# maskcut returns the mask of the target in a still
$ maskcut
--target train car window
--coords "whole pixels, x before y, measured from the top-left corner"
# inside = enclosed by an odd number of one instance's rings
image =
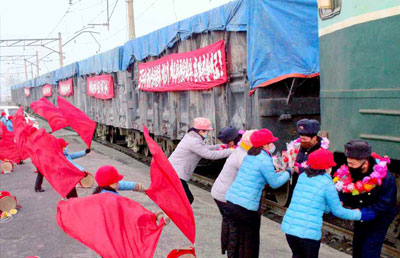
[[[334,17],[335,16],[340,14],[342,4],[342,0],[319,0],[319,15],[321,19],[322,20],[326,20]]]

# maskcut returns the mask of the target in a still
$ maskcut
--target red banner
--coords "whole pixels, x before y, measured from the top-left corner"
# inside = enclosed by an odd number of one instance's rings
[[[170,91],[206,90],[219,85],[226,83],[227,81],[226,61],[224,40],[221,40],[211,45],[194,51],[177,54],[172,54],[158,60],[151,62],[139,64],[138,73],[138,86],[140,90],[157,92]]]
[[[52,96],[52,85],[47,84],[43,86],[42,89],[43,97],[48,97]]]
[[[87,77],[87,95],[102,99],[110,99],[114,97],[114,89],[113,79],[112,75],[98,75],[100,76]]]
[[[58,91],[60,96],[68,96],[73,95],[73,80],[71,77],[70,79],[63,81],[59,81],[59,87]]]
[[[24,88],[24,92],[26,97],[29,97],[30,95],[30,88]]]

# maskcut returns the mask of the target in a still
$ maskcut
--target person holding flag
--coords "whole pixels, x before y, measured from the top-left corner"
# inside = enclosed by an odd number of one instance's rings
[[[57,141],[65,156],[73,165],[81,171],[86,173],[83,167],[75,163],[73,160],[76,159],[86,156],[91,151],[90,149],[86,149],[86,150],[73,153],[68,153],[68,148],[66,147],[70,144],[67,142],[62,138],[58,138]],[[70,193],[66,196],[67,199],[70,198],[78,197],[76,189],[77,188],[73,188]]]
[[[2,112],[0,117],[2,118],[0,118],[2,123],[3,123],[5,126],[7,121],[6,114],[5,112],[4,112]]]

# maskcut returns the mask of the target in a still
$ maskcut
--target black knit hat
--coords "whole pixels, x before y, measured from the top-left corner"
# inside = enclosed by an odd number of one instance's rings
[[[299,135],[303,135],[312,136],[317,135],[320,129],[320,124],[317,120],[309,119],[303,119],[297,122],[297,131]]]
[[[227,144],[230,142],[235,140],[239,135],[239,130],[232,126],[227,126],[229,127],[224,127],[219,133],[217,137],[220,141],[226,144]]]
[[[366,141],[358,139],[354,139],[356,140],[352,140],[345,144],[345,153],[346,157],[360,160],[363,159],[367,159],[371,156],[372,150],[372,148],[370,144]]]

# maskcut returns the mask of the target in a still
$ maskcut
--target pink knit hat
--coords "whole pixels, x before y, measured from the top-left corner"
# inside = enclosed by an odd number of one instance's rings
[[[256,131],[258,130],[248,130],[247,131],[246,130],[242,136],[242,137],[241,141],[248,146],[252,147],[252,144],[250,138],[252,134]]]
[[[213,130],[212,126],[211,128],[211,123],[209,119],[201,117],[199,117],[194,119],[194,128],[200,130]]]

